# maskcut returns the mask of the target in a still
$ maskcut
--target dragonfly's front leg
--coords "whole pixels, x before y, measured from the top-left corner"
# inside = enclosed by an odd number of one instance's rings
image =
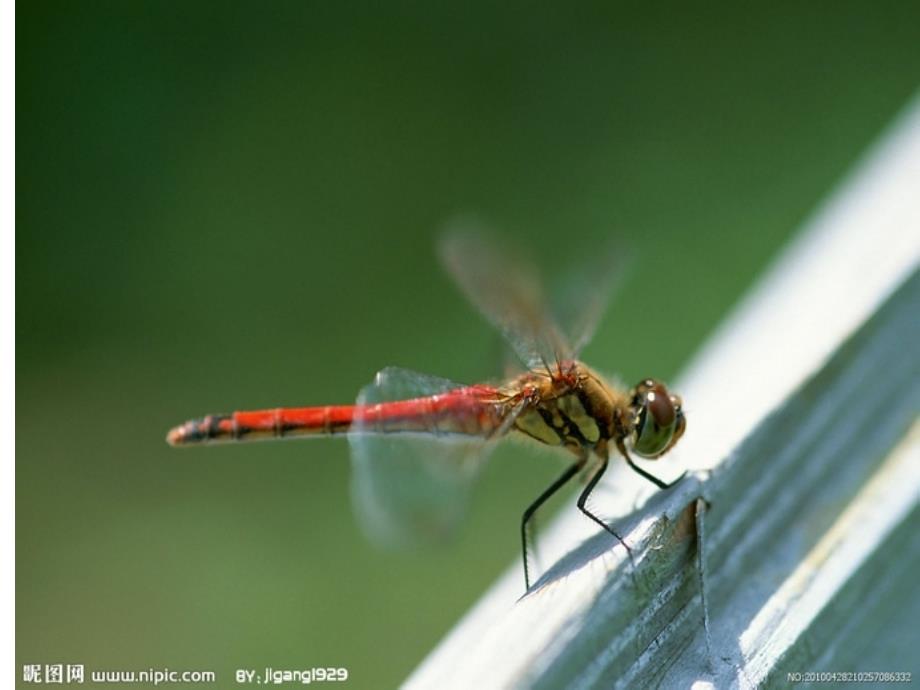
[[[622,439],[617,439],[616,444],[619,451],[623,456],[630,467],[632,469],[641,476],[654,484],[660,489],[664,490],[672,487],[682,480],[686,476],[687,472],[686,470],[676,479],[669,483],[663,481],[636,465],[631,458],[626,449]]]

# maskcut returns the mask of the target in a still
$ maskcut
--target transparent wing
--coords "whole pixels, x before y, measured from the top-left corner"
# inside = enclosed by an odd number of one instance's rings
[[[560,258],[560,264],[571,266],[553,282],[552,301],[543,294],[539,273],[526,258],[488,239],[482,227],[469,220],[452,222],[443,236],[440,251],[442,262],[467,296],[504,335],[522,361],[531,368],[576,356],[592,337],[627,264],[627,255],[612,242],[605,246],[593,246],[582,256],[575,250]]]
[[[375,433],[358,421],[352,427],[349,434],[353,461],[352,495],[359,522],[372,541],[388,546],[409,546],[423,542],[435,542],[450,536],[465,514],[472,484],[482,464],[495,446],[495,440],[506,430],[516,412],[511,411],[502,429],[484,429],[480,435],[461,435],[432,429],[428,432]],[[397,368],[387,368],[378,373],[373,383],[361,390],[357,402],[364,405],[411,399],[444,393],[464,387],[450,381]]]
[[[547,306],[538,273],[528,261],[491,241],[469,221],[453,223],[445,233],[440,244],[440,256],[446,268],[469,299],[493,325],[500,330],[524,363],[531,368],[571,357],[574,353],[570,344],[547,311]]]
[[[594,247],[592,253],[581,258],[553,283],[552,296],[552,308],[562,331],[567,337],[576,356],[590,342],[608,306],[624,280],[632,263],[632,257],[621,244],[611,240],[605,245]]]

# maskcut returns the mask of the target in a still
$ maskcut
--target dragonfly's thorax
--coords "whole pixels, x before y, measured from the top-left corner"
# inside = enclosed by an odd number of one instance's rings
[[[624,394],[614,389],[592,370],[579,362],[567,362],[551,375],[528,373],[518,379],[516,383],[521,395],[528,397],[529,403],[515,422],[516,429],[526,435],[548,445],[566,446],[574,449],[591,448],[605,444],[620,432],[620,411],[629,402]]]

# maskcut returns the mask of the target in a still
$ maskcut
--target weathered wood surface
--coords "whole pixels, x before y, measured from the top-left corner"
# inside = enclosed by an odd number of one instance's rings
[[[564,513],[541,539],[541,550],[553,565],[520,601],[522,572],[517,564],[476,605],[406,682],[411,688],[569,687],[737,687],[786,686],[786,672],[842,671],[920,671],[909,650],[920,644],[916,627],[917,577],[920,567],[920,431],[916,425],[920,403],[920,102],[913,104],[835,196],[825,204],[674,385],[688,403],[688,435],[662,468],[689,467],[695,471],[671,491],[655,493],[630,473],[613,472],[593,506],[625,532],[638,561],[635,572],[628,567],[623,549],[573,511]],[[704,632],[699,559],[703,559],[711,639]],[[710,507],[696,514],[701,496]]]

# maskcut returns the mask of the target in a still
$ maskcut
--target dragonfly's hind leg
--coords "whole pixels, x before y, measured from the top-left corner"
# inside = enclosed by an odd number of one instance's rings
[[[579,458],[571,465],[546,489],[530,504],[523,514],[521,524],[521,535],[523,562],[525,579],[525,590],[530,589],[529,573],[527,527],[529,522],[539,508],[554,494],[581,470],[587,460],[587,453],[582,453]]]

